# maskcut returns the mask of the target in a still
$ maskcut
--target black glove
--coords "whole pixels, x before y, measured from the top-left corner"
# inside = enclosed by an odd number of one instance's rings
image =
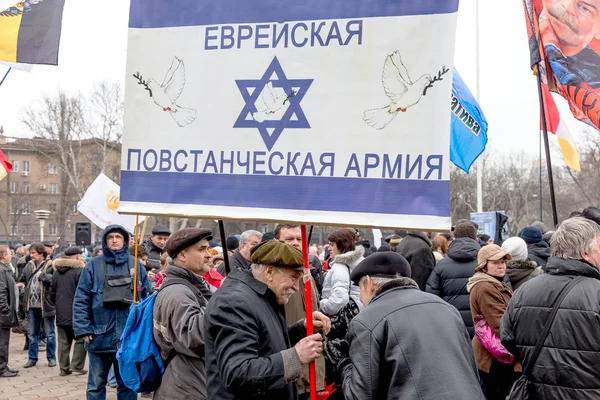
[[[343,339],[334,339],[326,343],[324,350],[324,355],[326,363],[327,372],[327,376],[337,376],[339,381],[339,375],[342,371],[343,367],[350,363],[349,354],[349,345],[347,341]]]

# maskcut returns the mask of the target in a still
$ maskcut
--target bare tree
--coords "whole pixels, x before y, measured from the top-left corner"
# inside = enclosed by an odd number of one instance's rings
[[[56,164],[60,177],[60,200],[57,212],[59,226],[64,226],[73,197],[79,199],[83,197],[87,188],[100,172],[104,172],[108,163],[108,156],[118,148],[122,133],[123,96],[120,86],[115,83],[102,82],[96,85],[92,93],[87,97],[79,93],[71,95],[61,91],[55,96],[45,96],[40,103],[26,108],[22,117],[22,121],[35,137],[22,141],[34,151],[42,155]]]
[[[90,97],[90,120],[88,136],[99,140],[94,141],[100,152],[100,168],[101,172],[105,172],[108,155],[119,146],[122,136],[123,127],[122,123],[123,119],[123,110],[124,106],[121,86],[116,82],[111,83],[104,81],[96,85]]]

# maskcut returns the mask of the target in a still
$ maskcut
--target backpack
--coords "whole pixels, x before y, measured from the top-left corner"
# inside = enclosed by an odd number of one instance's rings
[[[138,304],[131,305],[127,321],[120,340],[120,347],[116,355],[122,380],[125,386],[138,393],[155,391],[160,386],[162,377],[168,365],[178,353],[172,348],[167,360],[163,361],[159,348],[153,336],[153,309],[158,294],[158,290]],[[197,295],[200,291],[191,282],[178,278],[171,278],[163,282],[160,290],[175,284],[182,284],[188,287]]]

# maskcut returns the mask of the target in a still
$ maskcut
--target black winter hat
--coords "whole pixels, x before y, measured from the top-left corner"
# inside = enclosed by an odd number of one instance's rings
[[[227,250],[233,251],[239,248],[239,241],[235,236],[231,236],[226,238],[226,244]]]
[[[376,253],[366,258],[353,269],[350,275],[350,278],[357,286],[359,281],[362,277],[367,275],[374,276],[395,276],[398,274],[404,277],[411,277],[411,268],[409,263],[404,257],[397,253],[389,251]]]
[[[78,254],[82,254],[82,250],[78,247],[73,246],[68,248],[64,251],[64,255],[67,256],[73,256]]]
[[[152,230],[152,234],[155,235],[171,235],[171,234],[170,230],[166,227],[161,225],[156,225]]]
[[[543,236],[541,231],[537,228],[532,226],[527,226],[529,227],[524,228],[520,236],[527,244],[533,244],[541,242],[543,240]]]

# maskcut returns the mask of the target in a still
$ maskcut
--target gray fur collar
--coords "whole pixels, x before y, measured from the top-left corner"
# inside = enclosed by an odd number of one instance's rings
[[[84,262],[79,260],[73,259],[58,258],[58,259],[53,260],[53,266],[56,268],[62,267],[65,268],[84,268],[85,264]]]
[[[537,266],[537,265],[534,261],[526,260],[523,261],[519,260],[512,260],[507,263],[507,269],[511,269],[518,270],[516,269],[530,270],[534,270]]]
[[[365,250],[363,246],[357,245],[353,251],[349,251],[345,253],[335,256],[332,262],[338,264],[343,264],[347,265],[351,267],[355,266],[361,258],[363,258]]]

